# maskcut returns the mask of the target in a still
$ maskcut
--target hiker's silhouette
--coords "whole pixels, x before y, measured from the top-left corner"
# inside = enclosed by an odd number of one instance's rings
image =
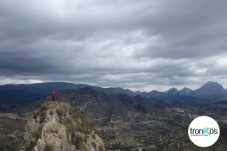
[[[57,93],[54,91],[51,93],[52,101],[56,101]]]

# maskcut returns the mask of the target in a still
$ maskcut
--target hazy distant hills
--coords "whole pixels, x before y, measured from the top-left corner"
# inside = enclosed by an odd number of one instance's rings
[[[165,92],[153,91],[145,93],[143,93],[143,96],[147,98],[154,98],[167,101],[167,102],[178,103],[188,103],[186,102],[195,103],[211,103],[219,101],[227,101],[227,90],[225,89],[224,89],[222,85],[216,82],[213,82],[209,81],[203,85],[199,88],[195,90],[192,90],[186,87],[181,90],[177,90],[176,88],[172,88]]]
[[[152,100],[147,100],[140,96],[139,95],[135,96],[130,96],[126,94],[107,94],[102,92],[98,92],[89,87],[86,87],[79,90],[65,90],[61,91],[58,99],[63,101],[68,102],[74,106],[79,107],[84,110],[86,114],[87,114],[94,119],[96,119],[100,117],[106,117],[103,119],[105,123],[106,122],[112,118],[119,119],[124,119],[128,117],[129,115],[138,114],[150,113],[159,112],[167,107],[170,107],[170,105],[162,101],[157,102]]]
[[[166,92],[162,92],[155,90],[148,92],[134,92],[127,89],[119,88],[106,88],[91,86],[83,84],[77,84],[61,82],[54,82],[34,84],[6,85],[0,85],[0,111],[7,110],[10,108],[14,108],[21,105],[26,105],[31,104],[38,100],[48,97],[52,91],[67,92],[62,90],[80,90],[84,88],[89,88],[100,95],[101,94],[108,94],[109,99],[118,95],[123,95],[130,97],[139,96],[144,99],[160,101],[161,100],[170,103],[178,104],[179,103],[213,103],[219,101],[227,101],[227,90],[220,84],[216,82],[211,82],[209,81],[199,88],[195,90],[192,90],[186,87],[181,90],[177,90],[176,88],[172,88]],[[125,97],[126,102],[128,97]]]
[[[71,90],[76,90],[87,87],[92,87],[95,91],[99,92],[103,92],[109,94],[122,94],[133,95],[136,93],[129,90],[120,88],[104,88],[86,85],[84,84],[77,84],[61,82],[50,82],[46,83],[29,84],[9,85],[1,85],[0,88],[0,102],[3,103],[3,102],[8,103],[29,103],[29,102],[38,100],[48,96],[52,91],[58,91],[70,89]]]
[[[124,89],[120,88],[104,88],[91,86],[83,84],[76,84],[61,82],[50,82],[46,83],[31,84],[9,85],[4,85],[0,86],[0,112],[14,111],[23,110],[26,108],[25,110],[27,110],[27,108],[31,108],[35,102],[43,99],[49,96],[52,91],[56,91],[59,92],[63,90],[79,90],[83,88],[91,88],[96,91],[98,92],[102,92],[108,94],[123,94],[132,96],[136,93],[129,90]],[[24,108],[21,109],[21,107],[25,107]]]
[[[47,96],[53,91],[58,91],[66,89],[79,89],[87,86],[87,85],[67,83],[61,82],[51,82],[49,83],[45,83],[29,84],[11,85],[4,85],[0,86],[0,102],[14,103],[16,102],[23,103],[27,103],[30,101],[32,101],[40,99]]]

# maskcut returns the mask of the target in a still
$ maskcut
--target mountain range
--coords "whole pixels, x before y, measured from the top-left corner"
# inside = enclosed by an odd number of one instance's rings
[[[7,85],[0,85],[0,112],[5,111],[9,109],[16,108],[22,105],[28,105],[48,97],[51,91],[56,91],[62,93],[68,92],[64,90],[80,90],[85,88],[89,88],[95,92],[98,92],[98,95],[102,94],[106,94],[110,98],[115,97],[121,95],[125,95],[131,97],[139,96],[146,100],[150,100],[163,101],[171,104],[194,103],[214,103],[220,101],[227,101],[227,90],[223,88],[221,84],[214,82],[209,81],[203,85],[199,88],[195,90],[192,90],[186,87],[181,90],[177,90],[176,88],[172,88],[165,92],[162,92],[155,90],[148,92],[134,92],[130,90],[121,88],[105,88],[94,86],[87,85],[83,84],[77,84],[61,82],[54,82],[31,84]]]
[[[166,150],[166,146],[170,150],[199,150],[190,141],[186,132],[192,119],[198,116],[205,115],[215,118],[220,124],[222,134],[218,142],[215,146],[216,150],[221,150],[225,150],[226,146],[226,116],[227,110],[226,91],[221,84],[214,82],[208,82],[196,90],[192,90],[186,87],[181,90],[177,90],[176,88],[172,88],[165,92],[154,90],[150,92],[134,92],[126,89],[118,88],[107,88],[97,87],[81,84],[76,84],[60,82],[45,83],[24,85],[6,85],[0,86],[0,114],[2,118],[0,118],[0,150],[12,150],[21,144],[25,138],[22,148],[29,151],[33,148],[45,148],[45,149],[71,147],[81,148],[85,144],[91,144],[89,148],[96,148],[103,145],[95,140],[99,137],[85,137],[90,139],[80,139],[86,136],[93,136],[92,133],[84,133],[95,125],[105,145],[107,150],[127,150],[138,149],[138,146],[146,150]],[[51,102],[50,93],[56,90],[58,94],[56,102]],[[17,127],[23,127],[25,122],[28,122],[24,133],[23,129],[19,131]],[[90,123],[81,124],[85,116]],[[93,145],[88,142],[98,142]],[[67,104],[71,105],[71,112]],[[75,120],[70,120],[75,116]],[[12,130],[11,131],[11,127],[16,127]],[[61,136],[61,139],[57,136]]]

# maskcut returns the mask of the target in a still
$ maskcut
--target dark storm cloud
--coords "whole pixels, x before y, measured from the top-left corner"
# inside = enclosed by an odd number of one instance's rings
[[[148,32],[152,35],[156,35],[155,43],[148,45],[146,49],[139,53],[141,56],[156,57],[171,58],[175,59],[180,58],[196,58],[205,57],[209,56],[222,54],[226,53],[226,44],[225,44],[227,32],[226,29],[227,20],[226,19],[226,10],[227,2],[221,0],[219,4],[214,1],[184,1],[176,0],[174,1],[168,1],[164,4],[158,6],[158,10],[156,14],[151,19],[147,20]]]
[[[119,86],[127,88],[145,90],[156,89],[165,89],[172,86],[181,87],[188,85],[196,87],[208,80],[218,81],[227,84],[225,69],[227,65],[227,53],[226,48],[227,32],[226,28],[227,24],[226,15],[227,2],[223,0],[217,1],[208,0],[194,1],[190,1],[172,0],[168,1],[160,0],[118,0],[111,2],[104,0],[81,0],[77,1],[69,0],[48,0],[44,2],[31,0],[1,0],[0,6],[0,83],[40,82],[43,81],[65,81],[79,83],[84,83],[103,86]]]

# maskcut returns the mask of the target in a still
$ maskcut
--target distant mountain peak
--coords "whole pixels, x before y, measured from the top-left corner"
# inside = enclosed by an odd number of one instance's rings
[[[180,90],[181,91],[192,91],[190,88],[186,87],[185,87]]]
[[[213,81],[212,81],[208,81],[203,85],[222,85],[217,82]]]
[[[209,81],[205,83],[201,88],[206,88],[211,87],[220,89],[224,89],[222,85],[217,82]]]
[[[187,94],[191,93],[192,91],[192,90],[186,87],[184,87],[184,88],[180,90],[180,93],[184,95]]]
[[[171,88],[167,91],[178,91],[177,88],[173,87],[174,88]]]
[[[179,91],[174,87],[172,88],[171,88],[167,91],[166,92],[170,94],[177,94]]]
[[[213,92],[217,92],[224,91],[225,90],[222,85],[217,82],[209,81],[207,82],[198,89],[196,89],[200,91]]]

